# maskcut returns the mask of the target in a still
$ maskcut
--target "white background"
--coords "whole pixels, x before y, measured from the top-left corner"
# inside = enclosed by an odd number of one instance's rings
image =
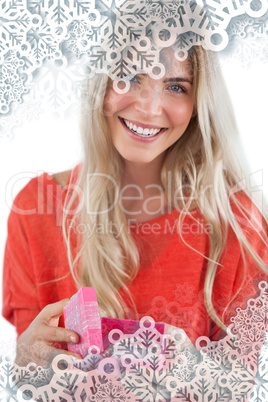
[[[10,191],[8,191],[8,200],[5,199],[7,185],[14,181],[14,175],[25,173],[26,179],[18,181],[13,188],[13,199],[18,191],[25,185],[30,178],[40,174],[44,171],[52,173],[70,169],[78,163],[82,155],[81,150],[80,138],[77,115],[61,121],[56,121],[52,114],[49,113],[40,117],[38,121],[29,123],[15,130],[13,139],[0,138],[0,157],[1,165],[0,186],[1,190],[0,205],[0,260],[2,265],[6,235],[6,227],[10,204]],[[267,154],[268,138],[267,118],[268,114],[267,103],[268,84],[267,65],[256,63],[249,68],[243,68],[239,65],[224,62],[223,70],[231,97],[240,132],[243,149],[236,150],[239,152],[244,151],[249,162],[250,168],[249,172],[260,187],[256,188],[263,191],[267,199],[268,187],[268,159]],[[15,329],[0,316],[0,345],[3,353],[3,343],[14,341],[16,337]]]

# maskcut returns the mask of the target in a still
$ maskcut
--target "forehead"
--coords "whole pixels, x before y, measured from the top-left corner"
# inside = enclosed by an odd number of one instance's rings
[[[193,74],[193,69],[191,60],[189,57],[183,61],[179,61],[175,56],[174,54],[174,50],[171,48],[165,48],[160,51],[160,56],[159,58],[161,63],[164,65],[165,69],[165,76],[168,77],[172,77],[181,76],[189,78],[192,78]]]
[[[191,56],[186,59],[182,61],[178,60],[175,56],[173,48],[164,48],[159,51],[159,63],[153,64],[148,67],[146,66],[142,69],[138,69],[134,68],[129,71],[130,73],[128,77],[115,79],[116,80],[111,81],[114,90],[120,94],[126,94],[130,88],[130,82],[134,77],[138,75],[142,77],[142,82],[153,85],[158,85],[166,81],[166,80],[173,81],[173,79],[180,79],[185,80],[192,84],[194,80],[194,69],[192,65],[192,60]]]

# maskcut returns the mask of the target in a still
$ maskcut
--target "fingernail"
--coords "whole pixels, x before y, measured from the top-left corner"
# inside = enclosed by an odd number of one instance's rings
[[[76,337],[72,336],[70,336],[70,338],[71,342],[76,343]]]

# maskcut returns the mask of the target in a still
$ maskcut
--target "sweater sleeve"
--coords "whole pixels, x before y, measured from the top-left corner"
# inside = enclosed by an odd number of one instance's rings
[[[229,326],[232,322],[232,318],[237,316],[239,312],[241,318],[243,314],[240,310],[247,310],[249,299],[255,299],[260,295],[261,291],[259,285],[262,280],[268,282],[268,230],[267,223],[257,208],[252,203],[251,210],[251,220],[246,220],[242,221],[244,225],[242,226],[244,234],[255,255],[262,263],[263,270],[255,260],[245,249],[241,250],[239,243],[234,234],[231,234],[229,244],[226,248],[222,262],[223,267],[215,281],[218,286],[221,284],[221,289],[224,289],[221,294],[216,293],[214,300],[214,305],[218,311],[218,313],[225,325]],[[213,330],[212,331],[214,340],[217,340],[220,332],[216,325],[212,323]],[[232,250],[236,250],[236,254],[232,254]]]
[[[8,236],[5,249],[3,276],[3,306],[2,313],[4,317],[16,327],[18,336],[25,330],[40,311],[38,300],[35,278],[25,220],[28,216],[24,214],[16,212],[12,209],[8,221]]]

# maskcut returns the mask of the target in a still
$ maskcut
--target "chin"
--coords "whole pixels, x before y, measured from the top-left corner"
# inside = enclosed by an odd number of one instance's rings
[[[142,152],[138,152],[134,154],[134,152],[130,153],[120,152],[121,157],[126,161],[128,162],[140,164],[148,164],[152,162],[158,157],[160,157],[160,155],[155,155],[151,153],[146,154],[142,154]]]
[[[133,155],[128,157],[128,156],[121,155],[125,161],[127,161],[133,163],[147,164],[153,161],[156,158],[150,157],[143,157],[139,156],[135,157]]]

